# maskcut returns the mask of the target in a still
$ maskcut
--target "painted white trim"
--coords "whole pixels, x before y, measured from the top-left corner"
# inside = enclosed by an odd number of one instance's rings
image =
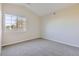
[[[42,38],[47,40],[50,40],[50,41],[55,41],[55,42],[61,43],[61,44],[69,45],[69,46],[78,47],[79,48],[79,46],[74,44],[72,44],[67,42],[64,42],[64,41],[59,41],[59,40],[56,40],[52,38],[52,39],[49,39],[49,38]],[[53,40],[52,40],[53,39]]]
[[[15,44],[26,41],[30,41],[31,40],[40,38],[41,37],[38,37],[34,38],[25,40],[15,41],[17,42],[13,42],[6,44],[1,45],[3,46],[11,45]]]

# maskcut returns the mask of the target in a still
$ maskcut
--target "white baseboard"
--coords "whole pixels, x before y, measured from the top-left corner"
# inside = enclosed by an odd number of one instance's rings
[[[78,47],[79,49],[79,46],[74,44],[69,43],[62,41],[54,40],[56,39],[51,40],[51,39],[38,37],[39,38],[36,38],[25,40],[20,41],[7,44],[3,44],[2,46],[6,46],[15,44],[20,43],[25,41],[29,41],[35,39],[44,39],[57,42],[63,44],[75,47]]]
[[[45,39],[56,42],[66,45],[79,48],[79,45],[73,44],[67,42],[55,40],[56,39],[52,40],[47,38],[42,38]]]
[[[35,39],[40,39],[40,37],[39,37],[37,38],[36,38],[25,40],[13,42],[7,44],[3,44],[2,47],[5,46],[7,46],[20,43],[25,41],[29,41]]]

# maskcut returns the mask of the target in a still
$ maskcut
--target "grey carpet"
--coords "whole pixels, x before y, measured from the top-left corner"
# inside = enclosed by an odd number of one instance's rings
[[[59,43],[56,42],[43,39],[34,39],[36,40],[27,41],[20,43],[8,46],[2,47],[2,56],[79,56],[79,48],[74,47]]]

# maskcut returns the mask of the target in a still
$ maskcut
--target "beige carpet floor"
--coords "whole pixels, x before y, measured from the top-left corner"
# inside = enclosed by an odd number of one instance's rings
[[[20,43],[8,46],[2,47],[2,56],[79,56],[79,48],[74,47],[63,44],[48,40],[42,39],[37,39],[33,40],[27,41]]]

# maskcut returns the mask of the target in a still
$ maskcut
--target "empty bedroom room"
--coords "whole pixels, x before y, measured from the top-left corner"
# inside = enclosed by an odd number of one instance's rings
[[[77,3],[2,3],[1,7],[2,7],[2,32],[1,49],[1,56],[79,56],[79,4]]]

